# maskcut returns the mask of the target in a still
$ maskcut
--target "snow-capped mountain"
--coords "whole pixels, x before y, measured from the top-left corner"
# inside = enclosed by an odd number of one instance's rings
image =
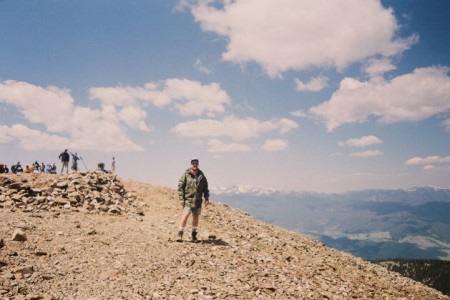
[[[216,195],[231,195],[250,194],[259,196],[264,195],[269,195],[279,191],[274,188],[261,188],[255,187],[248,185],[234,185],[236,186],[224,187],[214,187],[210,188],[210,192]]]

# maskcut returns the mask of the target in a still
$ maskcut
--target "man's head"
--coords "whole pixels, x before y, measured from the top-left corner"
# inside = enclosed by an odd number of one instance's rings
[[[192,160],[191,158],[191,167],[193,170],[197,170],[198,169],[199,161],[197,158],[193,158]]]

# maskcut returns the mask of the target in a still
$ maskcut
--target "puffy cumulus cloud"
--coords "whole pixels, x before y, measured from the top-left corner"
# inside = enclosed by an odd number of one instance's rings
[[[116,87],[96,87],[90,89],[90,98],[93,100],[99,100],[105,105],[112,105],[118,107],[124,107],[132,105],[140,105],[151,104],[157,107],[161,107],[171,105],[183,116],[199,116],[204,114],[211,116],[225,112],[225,106],[230,104],[231,100],[229,96],[217,83],[205,84],[195,81],[184,79],[171,78],[160,82],[150,82],[141,87],[120,86]]]
[[[313,77],[309,82],[305,83],[298,79],[295,79],[296,88],[298,91],[302,91],[319,92],[328,85],[328,78],[323,76],[319,76],[317,77]]]
[[[450,110],[450,78],[448,74],[449,69],[445,67],[417,68],[411,73],[394,78],[390,81],[372,82],[362,82],[351,78],[347,78],[341,81],[339,89],[333,94],[330,100],[308,110],[310,114],[324,121],[329,132],[344,124],[359,122],[364,122],[371,116],[377,117],[380,123],[390,123],[410,121],[420,121],[430,117]]]
[[[11,126],[0,126],[0,142],[11,142],[17,140],[23,149],[28,150],[49,150],[60,149],[69,146],[69,139],[58,135],[50,134],[37,130],[29,128],[21,124],[15,124]]]
[[[423,170],[430,171],[432,171],[437,169],[437,167],[433,165],[425,165],[423,168]]]
[[[445,164],[449,164],[450,162],[450,156],[443,157],[437,156],[429,156],[427,157],[415,157],[408,160],[405,163],[406,166],[414,166],[421,165],[425,166],[432,165]]]
[[[0,143],[6,143],[10,142],[14,140],[14,137],[9,134],[10,128],[10,127],[2,125],[0,125]]]
[[[145,121],[147,114],[144,110],[138,107],[134,106],[130,106],[122,109],[119,113],[119,119],[125,123],[131,128],[149,132],[152,131],[147,125]]]
[[[280,139],[269,139],[265,141],[262,147],[264,150],[269,151],[278,151],[286,149],[288,147],[288,143],[286,140]]]
[[[212,153],[216,153],[237,152],[246,152],[251,151],[251,147],[247,145],[240,143],[230,143],[226,144],[221,141],[217,139],[210,139],[207,144],[208,146],[207,151]]]
[[[138,109],[128,108],[122,108],[118,111],[111,105],[105,105],[100,109],[91,109],[86,107],[76,106],[70,92],[56,87],[49,87],[45,88],[33,85],[29,83],[8,80],[0,83],[0,102],[12,105],[22,114],[28,123],[35,125],[43,125],[47,130],[43,131],[20,124],[16,124],[10,127],[6,126],[1,126],[0,142],[9,142],[17,140],[22,147],[28,150],[43,149],[58,149],[65,147],[87,150],[114,151],[130,150],[139,152],[142,148],[133,143],[126,134],[127,127],[146,129],[145,123],[136,123],[136,119],[141,121],[143,112]],[[38,144],[42,146],[30,145],[30,141]]]
[[[45,88],[33,85],[29,83],[10,80],[0,82],[0,103],[10,104],[16,107],[25,118],[30,122],[44,124],[50,132],[56,132],[67,131],[70,127],[67,121],[70,117],[74,108],[74,102],[69,91],[52,86]]]
[[[383,155],[383,152],[379,150],[368,150],[366,151],[356,152],[349,154],[349,156],[354,157],[363,157],[361,158],[367,157],[371,157]]]
[[[304,112],[306,111],[300,110],[296,110],[298,111],[294,111],[290,112],[291,115],[297,117],[303,118],[307,118],[309,117],[308,113]]]
[[[95,150],[102,151],[141,151],[144,149],[137,145],[127,136],[125,128],[118,122],[102,119],[96,119],[94,124],[88,124],[84,123],[84,125],[79,124],[71,133],[71,139],[70,148]]]
[[[381,140],[375,136],[371,135],[367,136],[364,136],[360,138],[355,138],[349,139],[345,141],[340,141],[338,142],[339,146],[359,147],[364,147],[373,145],[382,144],[382,140]]]
[[[230,104],[230,97],[217,83],[205,84],[192,80],[171,78],[160,82],[151,82],[139,87],[122,86],[116,87],[94,87],[89,90],[91,100],[100,102],[100,108],[94,109],[76,105],[69,91],[52,86],[45,88],[28,83],[9,80],[0,83],[0,104],[12,105],[23,115],[27,123],[45,126],[45,132],[34,131],[26,126],[36,137],[39,133],[43,140],[53,140],[54,149],[60,148],[60,139],[67,139],[64,146],[86,150],[119,151],[139,151],[144,150],[130,140],[127,134],[128,129],[150,132],[154,129],[146,124],[147,113],[145,106],[152,105],[159,108],[169,106],[183,116],[199,116],[204,114],[210,116],[225,112],[225,106]],[[3,127],[0,136],[0,142],[4,143],[19,140],[22,146],[22,139],[26,137],[21,131]],[[284,120],[280,120],[280,132],[290,125]]]
[[[286,118],[282,118],[280,119],[276,119],[273,121],[272,122],[277,130],[282,134],[288,133],[290,131],[299,127],[299,125],[294,121]]]
[[[372,59],[368,60],[364,68],[363,69],[364,72],[368,74],[372,77],[374,77],[382,75],[385,73],[396,69],[396,66],[392,63],[390,59],[384,58],[382,59]]]
[[[278,119],[273,119],[269,121],[261,121],[251,118],[240,119],[234,116],[228,116],[220,120],[206,119],[202,119],[180,123],[171,130],[174,133],[180,136],[195,137],[221,137],[219,136],[229,137],[234,140],[242,140],[259,136],[261,133],[273,131],[277,131],[282,134],[286,133],[298,127],[297,123],[289,119],[284,118]]]
[[[202,85],[201,83],[184,79],[170,79],[166,81],[166,89],[170,96],[176,101],[174,106],[180,113],[180,114],[185,116],[192,115],[199,116],[205,114],[212,116],[218,113],[225,113],[225,105],[230,104],[230,98],[226,92],[221,89],[219,84],[215,83],[212,83],[208,85]]]
[[[340,70],[352,63],[376,56],[390,57],[400,53],[409,48],[417,41],[417,36],[402,39],[397,36],[399,26],[392,10],[382,6],[381,2],[377,0],[230,0],[214,1],[196,0],[194,1],[182,1],[178,7],[189,7],[195,19],[204,31],[212,32],[225,37],[228,42],[226,50],[222,55],[222,59],[238,63],[253,62],[260,64],[269,76],[277,76],[282,72],[292,69],[299,70],[314,66],[323,67],[334,67]]]

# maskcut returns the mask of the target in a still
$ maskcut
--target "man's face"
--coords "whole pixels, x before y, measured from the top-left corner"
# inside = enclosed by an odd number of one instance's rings
[[[191,162],[191,167],[193,170],[197,170],[198,168],[199,162],[194,160],[194,161]]]

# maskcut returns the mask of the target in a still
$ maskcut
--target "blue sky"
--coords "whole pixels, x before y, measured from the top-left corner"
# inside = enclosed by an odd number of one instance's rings
[[[450,0],[423,1],[405,0],[384,1],[366,0],[229,0],[217,1],[195,0],[125,0],[91,1],[45,0],[38,1],[4,0],[0,2],[0,162],[7,163],[56,162],[60,152],[66,148],[81,155],[86,166],[91,170],[99,161],[108,164],[115,155],[119,176],[173,188],[192,157],[197,157],[212,186],[248,185],[281,189],[332,192],[377,188],[392,189],[428,185],[450,188]]]

